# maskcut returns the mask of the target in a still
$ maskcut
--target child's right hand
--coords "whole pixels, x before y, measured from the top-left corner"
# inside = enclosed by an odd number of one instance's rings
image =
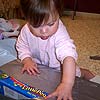
[[[73,100],[72,95],[72,86],[69,85],[71,84],[64,83],[60,83],[55,91],[47,96],[45,99],[48,100],[48,99],[53,97],[57,97],[57,100]]]
[[[26,70],[27,71],[29,75],[35,75],[40,73],[37,67],[37,64],[30,58],[28,57],[26,58],[22,61],[24,65],[24,67],[22,68],[22,72],[23,74]]]

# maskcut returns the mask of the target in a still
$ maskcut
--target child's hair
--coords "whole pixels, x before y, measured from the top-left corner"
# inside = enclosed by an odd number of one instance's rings
[[[40,26],[44,21],[45,24],[48,20],[51,15],[53,17],[51,18],[55,18],[59,15],[60,17],[62,13],[62,6],[63,8],[62,3],[63,3],[62,0],[20,0],[20,4],[21,4],[22,11],[26,20],[34,27],[36,27]]]

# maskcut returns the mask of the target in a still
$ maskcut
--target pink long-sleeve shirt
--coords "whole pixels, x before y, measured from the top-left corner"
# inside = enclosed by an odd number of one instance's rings
[[[62,64],[64,59],[64,58],[68,56],[70,56],[74,58],[76,61],[77,59],[77,54],[75,44],[74,46],[73,41],[74,40],[70,39],[70,37],[67,31],[65,26],[63,24],[61,20],[59,20],[59,24],[58,29],[55,34],[52,35],[52,36],[45,40],[43,40],[40,38],[33,35],[30,31],[27,25],[27,24],[23,27],[18,38],[18,40],[16,46],[16,47],[18,51],[18,57],[22,60],[27,57],[30,57],[35,60],[36,63],[45,65],[53,68],[60,69],[61,62]]]

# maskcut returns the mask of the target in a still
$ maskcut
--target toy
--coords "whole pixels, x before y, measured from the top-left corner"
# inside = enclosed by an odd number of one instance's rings
[[[6,20],[4,18],[0,18],[0,30],[2,31],[2,35],[6,38],[12,36],[16,36],[17,37],[19,33],[20,24],[17,23],[14,19]]]
[[[0,94],[2,94],[6,96],[10,97],[14,99],[30,99],[31,98],[36,100],[40,100],[42,97],[42,99],[46,97],[48,94],[48,93],[34,87],[32,87],[27,84],[21,82],[13,77],[7,75],[7,74],[0,70]]]

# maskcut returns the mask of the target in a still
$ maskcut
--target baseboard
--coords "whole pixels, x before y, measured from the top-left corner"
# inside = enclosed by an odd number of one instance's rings
[[[100,14],[94,13],[82,12],[76,11],[76,16],[95,16],[93,17],[97,16],[96,17],[98,16],[100,19]],[[75,11],[65,11],[64,10],[63,15],[73,15],[73,12]]]

